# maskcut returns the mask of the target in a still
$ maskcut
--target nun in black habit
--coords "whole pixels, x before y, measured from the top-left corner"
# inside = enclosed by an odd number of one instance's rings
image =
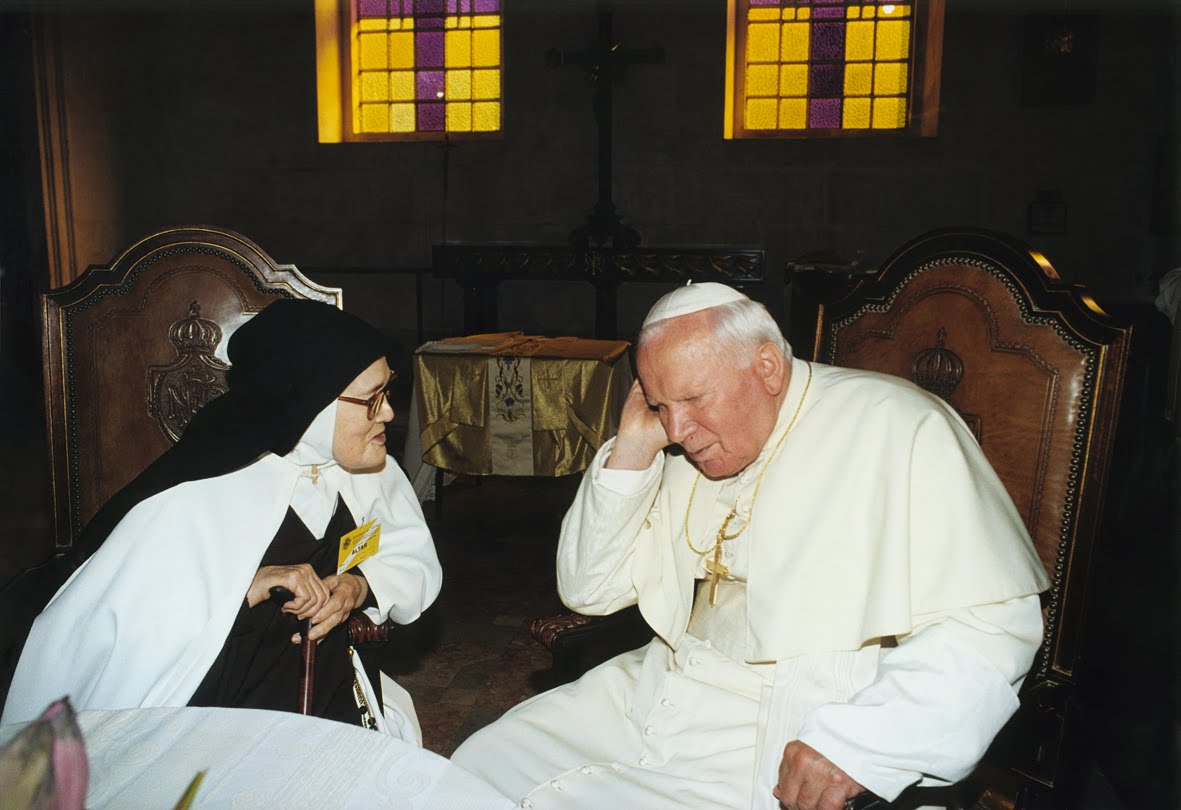
[[[394,416],[386,397],[391,376],[381,334],[357,318],[326,304],[282,299],[241,326],[229,340],[229,391],[197,413],[180,441],[102,508],[80,537],[74,561],[79,566],[34,623],[16,669],[3,714],[3,723],[34,719],[49,702],[67,693],[78,710],[195,705],[293,710],[301,659],[297,634],[304,618],[314,622],[309,637],[318,641],[314,714],[359,724],[367,707],[377,728],[413,741],[417,724],[408,695],[385,677],[384,705],[347,641],[347,620],[352,610],[362,610],[375,622],[411,623],[436,599],[442,579],[437,556],[412,486],[385,450],[385,424]],[[370,556],[342,571],[341,539],[360,527]],[[295,598],[282,607],[267,597],[272,586],[288,587]]]

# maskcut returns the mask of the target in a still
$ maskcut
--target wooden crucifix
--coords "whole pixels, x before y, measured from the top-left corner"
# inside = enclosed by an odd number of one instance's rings
[[[585,224],[570,233],[570,245],[578,249],[593,247],[612,247],[616,249],[629,249],[638,246],[641,237],[635,229],[623,224],[617,213],[613,199],[612,176],[612,86],[630,64],[655,64],[664,62],[664,50],[658,47],[630,50],[623,49],[612,34],[613,5],[607,2],[597,2],[597,37],[586,51],[569,54],[553,48],[546,53],[546,63],[555,68],[567,63],[584,67],[593,85],[593,108],[597,126],[598,158],[598,199]]]

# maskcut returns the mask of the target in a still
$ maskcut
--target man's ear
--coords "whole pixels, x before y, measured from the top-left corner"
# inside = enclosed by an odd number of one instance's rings
[[[783,390],[786,384],[787,372],[787,365],[785,357],[781,349],[771,342],[767,341],[760,345],[756,351],[754,367],[768,394],[773,397],[779,395]]]

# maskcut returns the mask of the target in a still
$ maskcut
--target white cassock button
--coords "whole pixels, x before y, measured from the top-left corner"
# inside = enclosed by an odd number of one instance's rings
[[[643,756],[639,759],[638,764],[642,767],[647,767],[650,761],[645,757]]]
[[[646,519],[644,522],[643,527],[645,529],[651,529],[652,526],[651,521]]]
[[[533,808],[533,804],[530,800],[526,798],[527,799],[522,799],[519,806],[523,808]]]
[[[643,730],[644,736],[652,736],[655,732],[652,726],[646,726]]]
[[[663,707],[668,707],[673,705],[671,701],[667,698],[662,698],[659,704]]]
[[[550,781],[550,786],[555,790],[560,791],[563,789],[560,780],[554,780]]]
[[[589,766],[581,766],[580,771],[584,774],[592,774],[594,773],[593,769]]]
[[[691,656],[688,660],[688,666],[696,666],[699,664],[699,660],[695,657]]]
[[[625,770],[623,767],[617,763],[612,763],[611,768],[615,771],[621,773]]]

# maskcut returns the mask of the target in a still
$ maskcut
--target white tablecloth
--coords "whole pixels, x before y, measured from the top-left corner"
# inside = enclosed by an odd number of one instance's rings
[[[509,808],[517,806],[484,782],[440,756],[378,732],[291,713],[256,710],[205,708],[161,708],[81,712],[79,716],[90,764],[90,783],[86,804],[88,808],[172,808],[198,771],[207,770],[193,806],[199,808],[427,808],[476,810]],[[0,726],[0,742],[9,740],[24,724]]]

